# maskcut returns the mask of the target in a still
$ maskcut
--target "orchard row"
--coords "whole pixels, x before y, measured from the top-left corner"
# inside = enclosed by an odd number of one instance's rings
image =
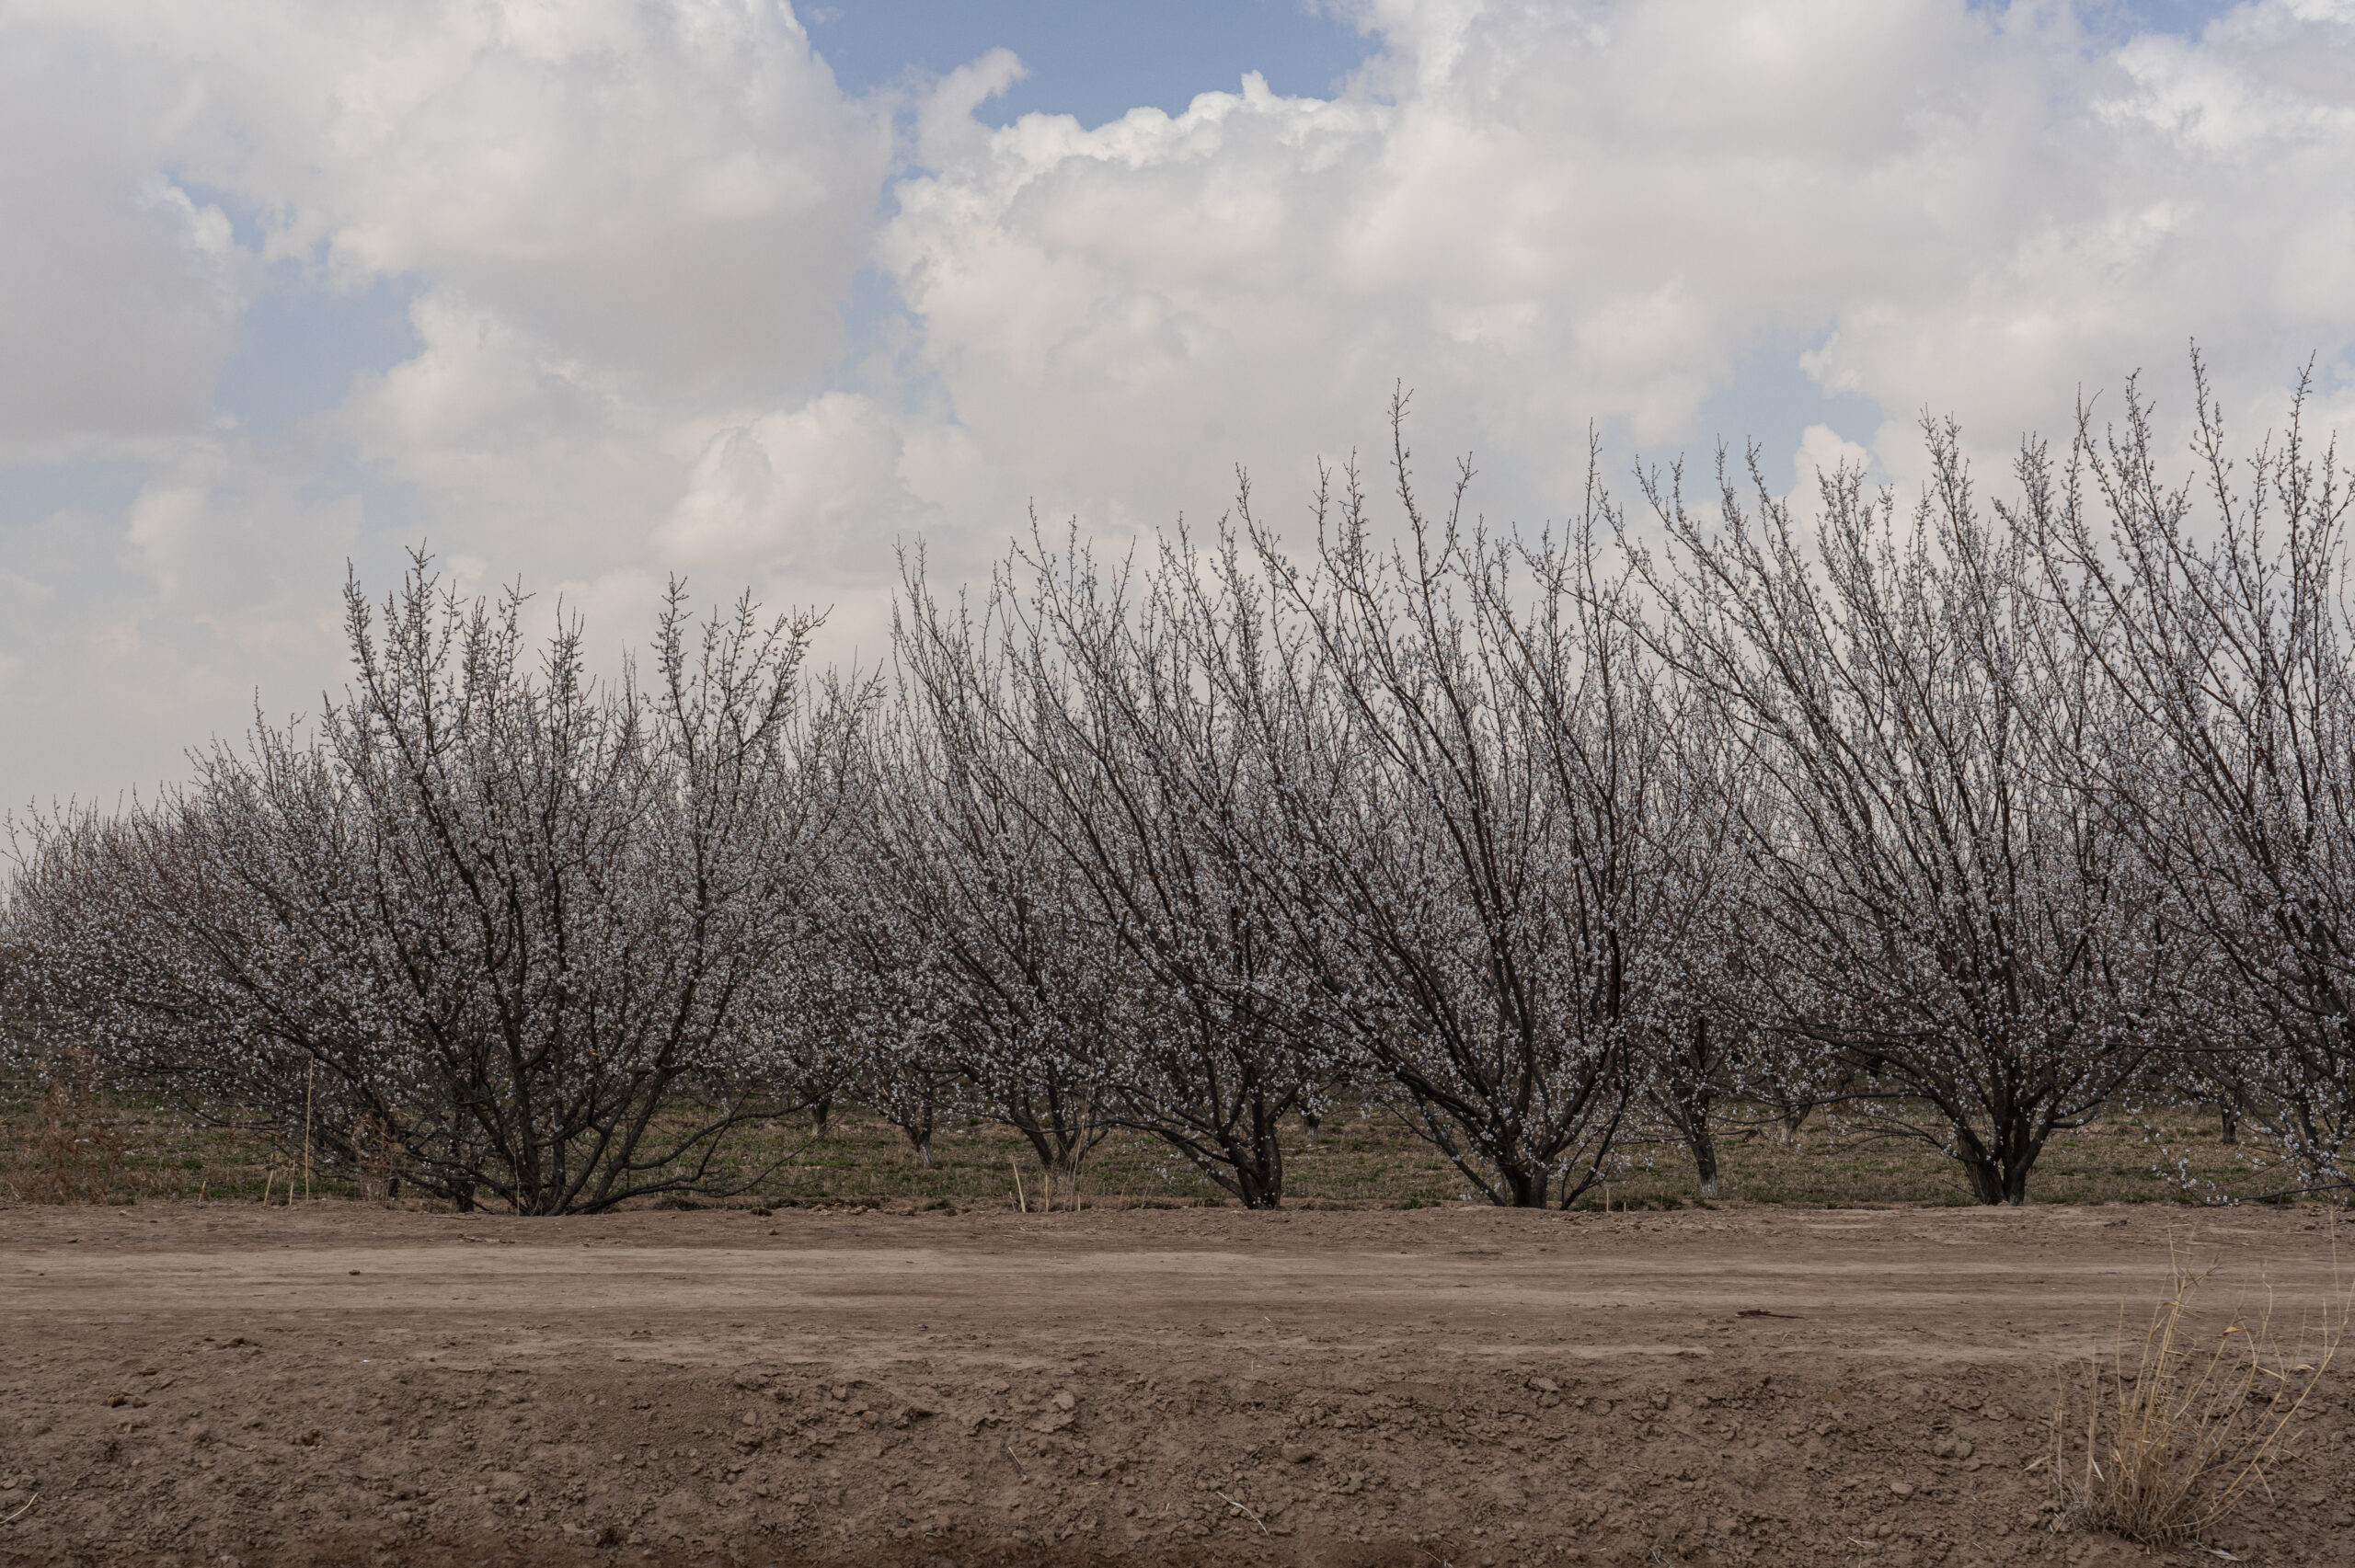
[[[1356,466],[1330,475],[1304,543],[1288,544],[1243,495],[1218,527],[1113,554],[1036,529],[980,584],[946,594],[908,557],[888,665],[862,674],[811,670],[812,617],[696,616],[674,587],[647,661],[613,682],[590,679],[577,621],[535,645],[520,599],[465,600],[422,557],[383,605],[347,587],[352,683],[315,722],[212,747],[182,789],[116,812],[66,811],[25,830],[4,914],[10,1049],[222,1115],[302,1128],[324,1158],[390,1170],[449,1200],[554,1214],[713,1187],[729,1133],[855,1094],[925,1144],[937,1118],[979,1114],[1017,1128],[1060,1181],[1115,1127],[1149,1133],[1248,1206],[1281,1201],[1287,1127],[1341,1092],[1384,1103],[1499,1205],[1575,1201],[1638,1123],[1674,1128],[1709,1187],[1723,1102],[1854,1105],[1948,1154],[1984,1202],[2022,1202],[2046,1142],[2135,1085],[2161,1082],[2227,1108],[2280,1190],[2349,1194],[2355,1082],[2355,632],[2344,589],[2349,475],[2296,428],[2234,459],[2202,384],[2194,472],[2172,476],[2143,405],[2022,450],[1997,498],[1983,498],[1950,425],[1925,425],[1927,481],[1910,503],[1843,470],[1798,505],[1744,468],[1639,474],[1632,507],[1591,478],[1582,511],[1557,532],[1488,532],[1465,513],[1466,468],[1435,503],[1417,486],[1399,407],[1377,498]]]

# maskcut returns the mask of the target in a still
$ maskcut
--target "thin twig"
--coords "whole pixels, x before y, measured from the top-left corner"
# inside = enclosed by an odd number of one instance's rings
[[[1261,1530],[1263,1535],[1270,1533],[1263,1518],[1256,1512],[1247,1506],[1220,1492],[1214,1492],[1214,1495],[1228,1503],[1231,1507],[1247,1516]]]
[[[40,1501],[40,1494],[36,1493],[21,1506],[5,1518],[0,1518],[0,1525],[11,1524],[20,1517]]]

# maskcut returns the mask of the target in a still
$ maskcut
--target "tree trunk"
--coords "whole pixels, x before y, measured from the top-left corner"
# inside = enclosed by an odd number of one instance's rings
[[[1281,1148],[1275,1117],[1262,1110],[1254,1112],[1249,1147],[1234,1150],[1233,1165],[1237,1194],[1246,1208],[1273,1210],[1281,1207],[1283,1177]]]
[[[2005,1201],[2005,1185],[2002,1173],[1992,1161],[1984,1157],[1965,1156],[1963,1160],[1964,1168],[1976,1201],[1985,1205],[1999,1205]]]
[[[928,1104],[919,1113],[903,1114],[896,1122],[916,1153],[923,1167],[929,1170],[933,1165],[930,1146],[935,1128],[935,1118]]]
[[[1237,1196],[1246,1209],[1274,1210],[1281,1207],[1281,1177],[1280,1170],[1272,1173],[1251,1165],[1237,1165],[1235,1171],[1235,1183]]]
[[[2028,1175],[2040,1151],[2041,1143],[2024,1116],[1995,1127],[1993,1148],[1968,1127],[1957,1126],[1956,1154],[1964,1168],[1975,1198],[1982,1204],[2024,1206]]]
[[[1718,1195],[1718,1160],[1711,1120],[1715,1088],[1706,1015],[1700,1015],[1694,1018],[1689,1057],[1672,1076],[1670,1087],[1675,1100],[1675,1118],[1694,1158],[1697,1180],[1704,1196],[1715,1199]]]
[[[1719,1176],[1717,1153],[1713,1133],[1704,1114],[1688,1130],[1688,1139],[1694,1161],[1698,1181],[1703,1196],[1715,1200],[1719,1195]]]
[[[1787,1147],[1796,1142],[1805,1123],[1816,1108],[1810,1104],[1804,1104],[1798,1106],[1786,1108],[1779,1116],[1778,1127],[1779,1140]]]

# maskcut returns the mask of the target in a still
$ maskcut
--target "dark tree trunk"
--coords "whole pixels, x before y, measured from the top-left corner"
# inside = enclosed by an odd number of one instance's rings
[[[1296,1106],[1298,1087],[1286,1074],[1269,1076],[1258,1070],[1246,1053],[1237,1052],[1229,1063],[1238,1074],[1233,1082],[1217,1073],[1203,1082],[1213,1086],[1189,1107],[1180,1107],[1149,1094],[1122,1097],[1120,1117],[1125,1125],[1160,1139],[1217,1186],[1251,1209],[1274,1209],[1281,1207],[1284,1176],[1281,1124]],[[1214,1085],[1232,1082],[1233,1088],[1222,1091]]]
[[[893,1107],[890,1117],[906,1137],[917,1154],[923,1168],[930,1169],[933,1163],[930,1148],[936,1123],[936,1099],[927,1082],[923,1093],[912,1105],[902,1102]]]
[[[1276,1209],[1281,1207],[1284,1173],[1279,1122],[1287,1104],[1271,1104],[1256,1097],[1249,1116],[1249,1143],[1229,1150],[1238,1196],[1247,1209]]]
[[[1693,1154],[1701,1192],[1705,1196],[1714,1199],[1719,1196],[1719,1173],[1717,1144],[1705,1114],[1687,1131],[1687,1139]]]
[[[1717,1082],[1707,1016],[1695,1016],[1685,1048],[1670,1061],[1665,1095],[1656,1095],[1668,1117],[1687,1143],[1702,1194],[1710,1199],[1718,1196],[1718,1161],[1712,1119]]]
[[[1551,1183],[1547,1173],[1516,1167],[1503,1170],[1499,1173],[1506,1185],[1510,1207],[1543,1208],[1548,1207]]]
[[[1974,1197],[1982,1204],[2024,1206],[2028,1176],[2041,1150],[2042,1139],[2036,1134],[2029,1119],[2021,1115],[1996,1126],[1992,1147],[1969,1127],[1957,1126],[1956,1153],[1966,1173]]]

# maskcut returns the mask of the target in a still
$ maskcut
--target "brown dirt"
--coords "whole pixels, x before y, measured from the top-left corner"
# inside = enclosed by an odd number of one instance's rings
[[[2168,1239],[2189,1226],[2226,1266],[2211,1293],[2273,1289],[2279,1320],[2321,1308],[2335,1288],[2328,1224],[2296,1209],[2185,1215],[2136,1207],[1832,1211],[1763,1208],[1612,1216],[1473,1211],[870,1214],[695,1212],[535,1221],[317,1206],[143,1204],[128,1208],[0,1207],[0,1563],[119,1562],[1375,1563],[1982,1563],[2148,1562],[2115,1541],[2051,1530],[2037,1456],[2061,1356],[2101,1347],[2164,1287]],[[2355,1471],[2347,1384],[2335,1377],[2315,1403],[2303,1457],[2211,1543],[2250,1562],[2345,1562]]]

